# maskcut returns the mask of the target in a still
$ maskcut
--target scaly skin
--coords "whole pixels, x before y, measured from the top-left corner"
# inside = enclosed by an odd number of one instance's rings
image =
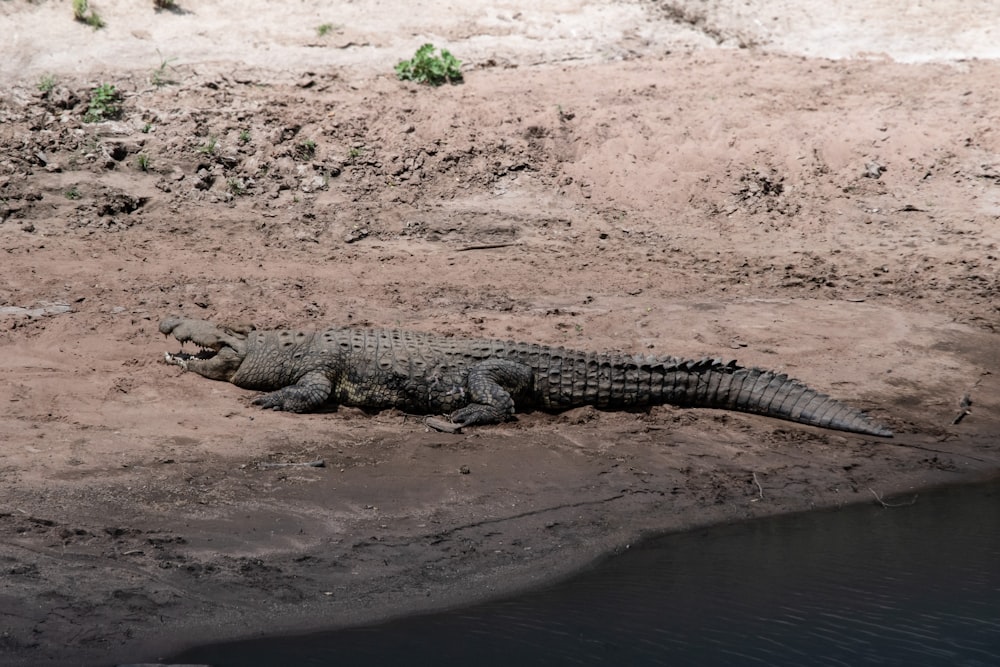
[[[449,414],[454,423],[464,425],[498,423],[511,418],[516,406],[558,410],[587,405],[610,409],[668,403],[688,407],[707,407],[749,412],[832,429],[891,438],[892,432],[859,410],[839,402],[781,374],[710,359],[694,360],[613,353],[592,353],[510,341],[459,339],[408,331],[335,328],[320,332],[292,331],[257,331],[251,326],[220,326],[208,321],[171,317],[160,323],[160,332],[203,349],[196,355],[166,353],[165,361],[212,379],[228,381],[240,387],[266,392],[253,401],[261,407],[305,413],[330,403],[377,409],[394,407],[412,413]]]

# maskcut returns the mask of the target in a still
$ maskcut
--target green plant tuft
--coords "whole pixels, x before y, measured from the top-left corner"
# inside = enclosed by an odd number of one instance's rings
[[[121,99],[121,94],[112,84],[102,83],[92,91],[87,111],[84,116],[84,122],[98,122],[106,120],[119,118],[122,114]]]
[[[401,80],[409,80],[434,86],[462,81],[461,64],[447,49],[441,49],[439,56],[434,54],[435,48],[433,44],[427,43],[418,48],[412,59],[400,61],[395,67],[396,76]]]
[[[297,153],[300,158],[305,159],[310,159],[315,156],[317,144],[313,139],[306,139],[299,144],[297,148]]]
[[[65,193],[66,198],[72,200],[77,200],[81,198],[81,194],[77,186],[73,186],[69,189]]]
[[[48,74],[41,77],[37,85],[38,90],[43,93],[48,93],[54,89],[56,82],[55,76],[51,74]]]
[[[173,67],[169,64],[177,58],[164,58],[157,49],[157,53],[160,59],[160,65],[151,73],[150,81],[154,86],[159,87],[176,84],[176,80],[172,79],[167,72],[168,68],[173,69]]]
[[[248,144],[251,140],[251,134],[249,129],[244,129],[239,132],[238,139],[239,143],[244,144]]]
[[[335,26],[330,23],[325,23],[320,25],[316,28],[318,36],[323,37],[325,36],[334,30]]]
[[[227,180],[227,188],[232,195],[237,196],[245,195],[247,188],[246,182],[240,178],[232,177]]]
[[[205,143],[198,147],[197,151],[202,154],[209,155],[213,155],[216,153],[218,146],[218,140],[216,136],[210,135]]]
[[[144,172],[148,171],[150,167],[150,159],[147,153],[139,153],[136,158],[136,164],[139,169]]]
[[[105,23],[95,10],[90,9],[88,0],[73,0],[72,4],[74,20],[85,23],[96,30],[104,27]]]

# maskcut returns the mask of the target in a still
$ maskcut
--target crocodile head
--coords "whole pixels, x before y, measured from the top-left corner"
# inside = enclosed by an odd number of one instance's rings
[[[223,381],[230,381],[238,370],[246,355],[248,334],[254,329],[253,325],[242,324],[236,325],[219,325],[209,321],[176,317],[168,317],[159,324],[159,331],[166,336],[171,335],[183,345],[188,342],[194,343],[200,350],[194,354],[182,352],[165,354],[165,361],[208,378]]]

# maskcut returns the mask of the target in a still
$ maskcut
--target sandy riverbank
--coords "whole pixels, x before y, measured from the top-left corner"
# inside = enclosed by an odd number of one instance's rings
[[[108,24],[101,32],[71,21],[64,3],[10,1],[0,8],[9,87],[0,104],[0,370],[0,485],[0,662],[7,664],[102,664],[153,659],[193,643],[282,630],[326,627],[485,598],[564,575],[646,534],[783,512],[861,502],[932,485],[978,479],[1000,470],[997,306],[1000,199],[999,64],[992,60],[826,59],[797,55],[775,32],[716,7],[702,18],[650,4],[569,2],[551,12],[477,7],[417,18],[356,2],[337,16],[309,1],[279,16],[262,3],[233,38],[232,7],[223,1],[159,13],[124,2],[94,3]],[[420,421],[395,412],[298,415],[261,412],[235,387],[185,375],[158,360],[176,345],[156,333],[158,320],[170,313],[278,326],[377,325],[599,349],[729,358],[786,372],[871,412],[897,430],[893,440],[869,439],[745,415],[665,408],[623,413],[524,414],[514,423],[451,435],[426,431]],[[396,81],[390,68],[427,39],[465,59],[465,84],[432,89]],[[125,92],[121,119],[84,123],[89,91],[103,81]],[[936,29],[926,42],[946,58],[951,33]],[[259,463],[319,460],[323,468],[262,468]],[[903,13],[895,30],[911,35],[918,17]],[[40,47],[42,30],[56,31],[59,50]],[[971,412],[954,424],[965,395]]]

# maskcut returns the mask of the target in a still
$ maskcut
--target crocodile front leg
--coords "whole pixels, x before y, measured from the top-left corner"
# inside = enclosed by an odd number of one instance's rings
[[[466,382],[466,387],[470,401],[468,405],[451,413],[451,420],[457,424],[466,425],[500,423],[509,419],[514,414],[515,406],[512,395],[521,394],[533,384],[533,373],[529,366],[507,359],[492,359],[478,363],[470,369]]]
[[[329,399],[332,389],[332,383],[323,371],[313,371],[306,374],[295,384],[259,396],[252,401],[255,405],[276,410],[301,413],[316,410]]]

